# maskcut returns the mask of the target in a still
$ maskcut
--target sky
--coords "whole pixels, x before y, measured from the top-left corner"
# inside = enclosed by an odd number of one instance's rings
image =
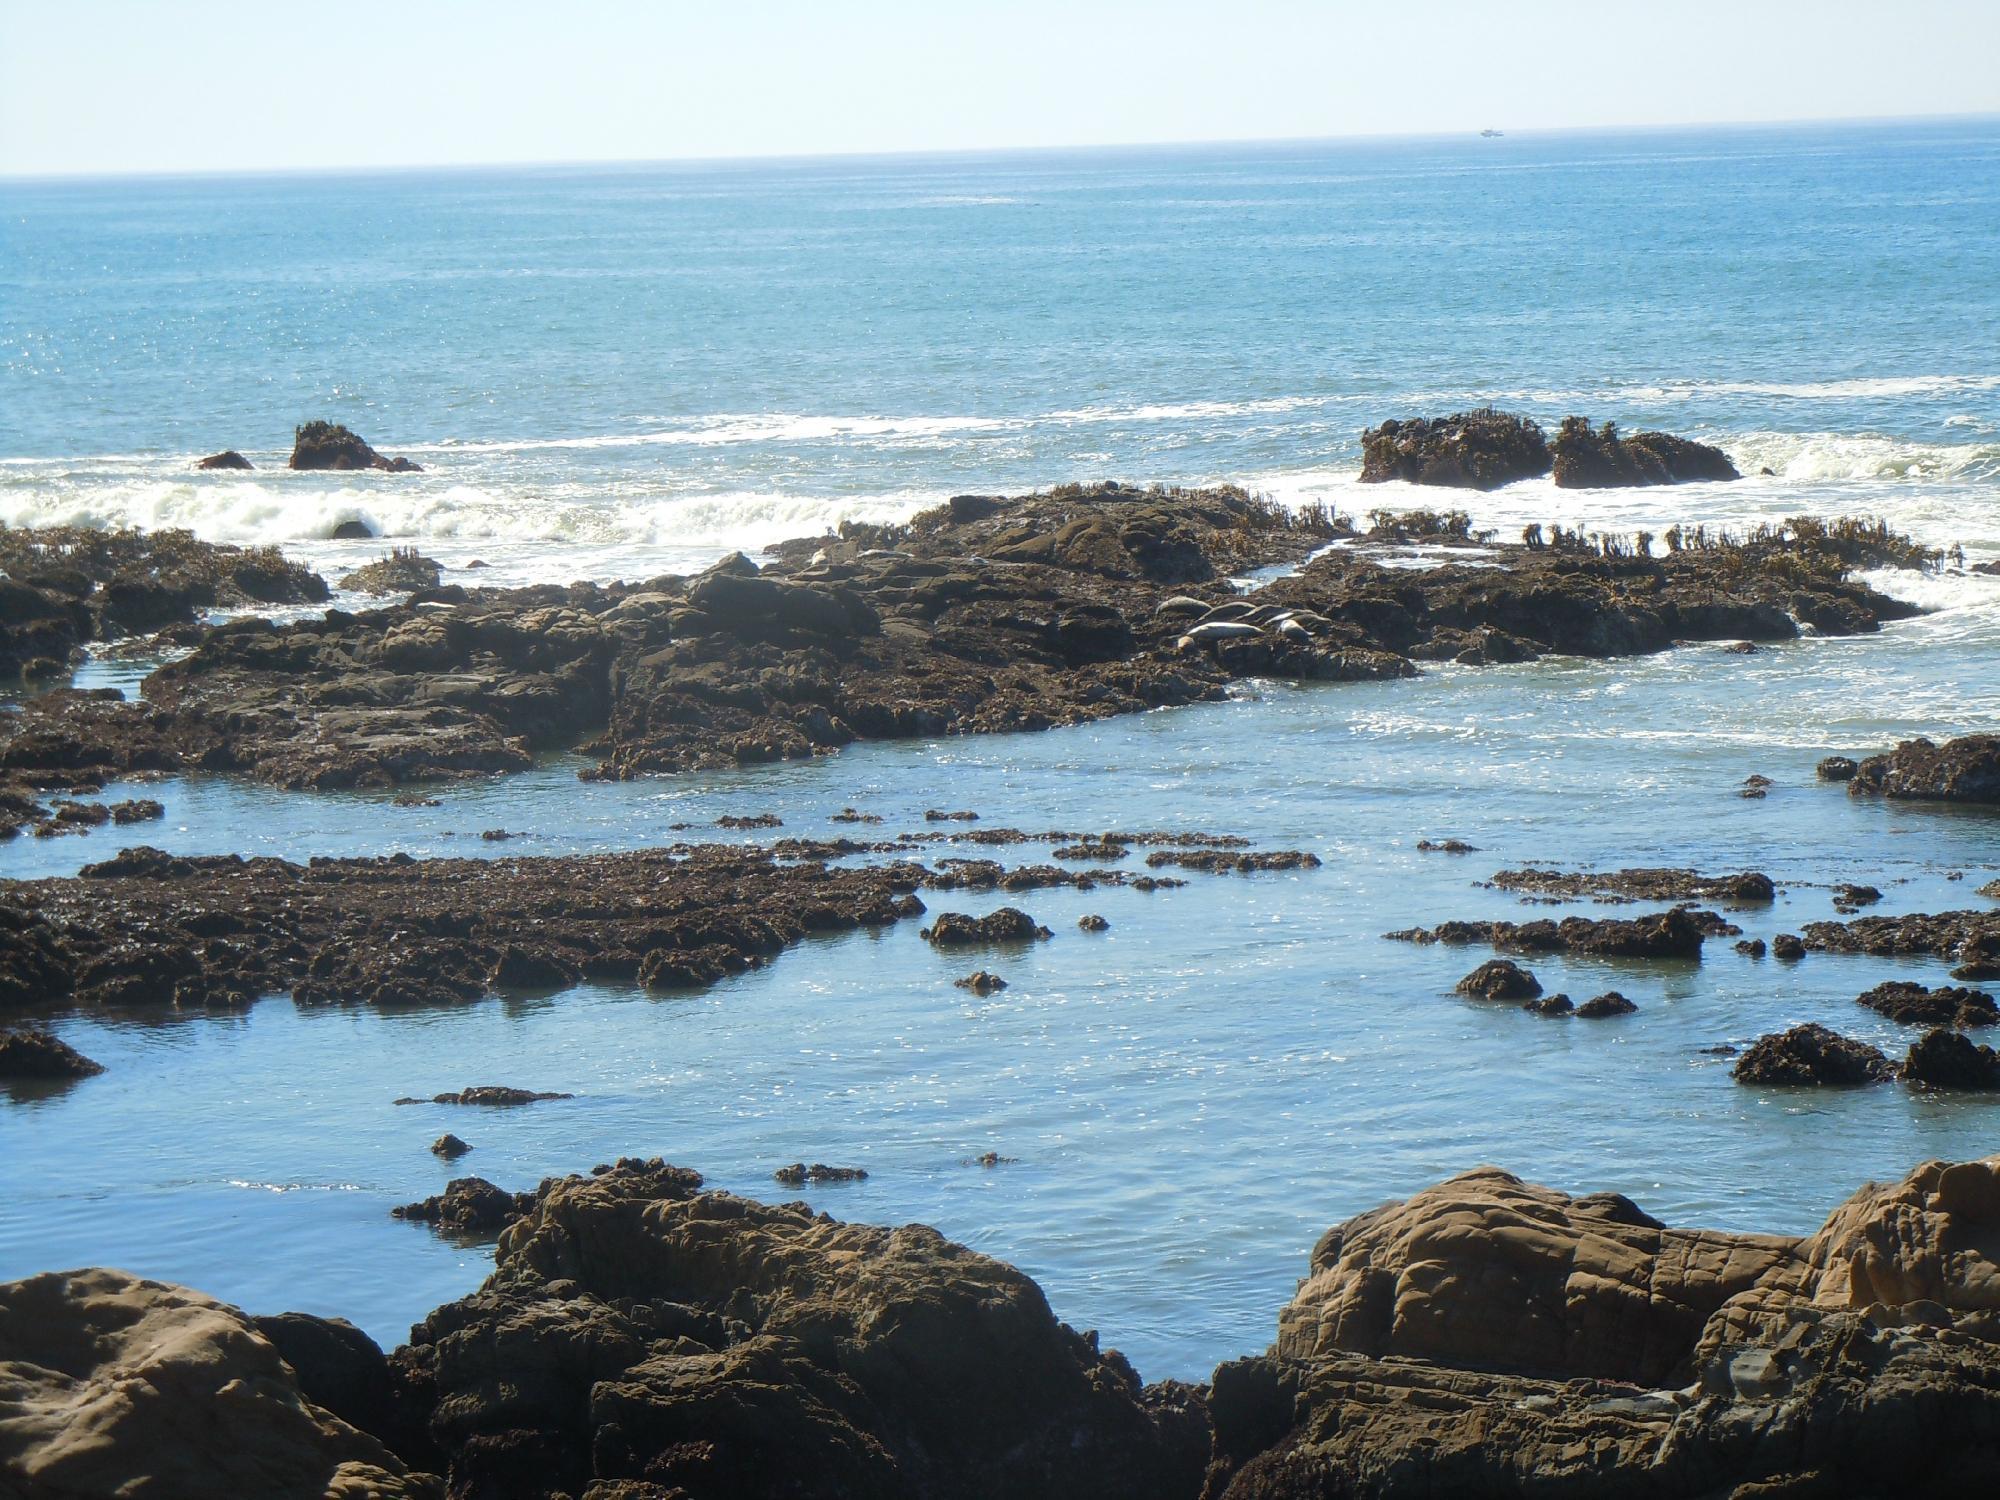
[[[0,175],[130,173],[937,151],[1211,140],[1280,139],[2000,112],[2000,0],[1373,0],[1232,0],[1015,0],[1007,5],[895,0],[567,0],[359,0],[309,7],[259,0],[0,0]]]

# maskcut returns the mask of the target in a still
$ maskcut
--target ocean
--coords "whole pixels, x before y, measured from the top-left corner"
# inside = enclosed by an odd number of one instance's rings
[[[1386,943],[1388,929],[1523,910],[1480,883],[1505,866],[1762,868],[1789,888],[1774,908],[1735,916],[1765,938],[1829,913],[1834,881],[1881,886],[1884,912],[1962,908],[2000,868],[2000,825],[1991,816],[1853,800],[1811,778],[1818,756],[2000,725],[2000,578],[1950,570],[1868,575],[1930,612],[1871,637],[1802,640],[1743,658],[1696,646],[1636,660],[1429,668],[1414,682],[1247,686],[1230,701],[1037,735],[860,745],[818,762],[623,784],[581,784],[569,755],[508,779],[440,789],[437,809],[191,776],[156,787],[164,822],[0,845],[0,876],[64,874],[129,842],[209,854],[542,854],[659,844],[725,813],[771,812],[809,836],[849,804],[920,829],[925,807],[974,807],[995,827],[1205,829],[1318,852],[1322,869],[1020,899],[1060,937],[1008,962],[1009,990],[976,1000],[913,928],[816,941],[697,996],[661,999],[610,989],[421,1012],[303,1011],[278,998],[231,1017],[62,1016],[55,1029],[109,1070],[64,1093],[0,1096],[0,1277],[97,1262],[187,1282],[251,1307],[344,1314],[389,1343],[434,1304],[477,1284],[488,1257],[386,1216],[466,1170],[513,1188],[622,1154],[665,1155],[732,1189],[772,1196],[771,1168],[802,1157],[867,1166],[869,1181],[807,1194],[842,1217],[925,1221],[1036,1276],[1060,1315],[1127,1351],[1145,1376],[1204,1377],[1217,1360],[1264,1347],[1314,1237],[1338,1219],[1483,1161],[1571,1190],[1618,1189],[1667,1221],[1804,1232],[1864,1177],[1991,1150],[1998,1104],[1888,1088],[1798,1097],[1736,1086],[1710,1048],[1815,1019],[1899,1053],[1910,1037],[1853,998],[1888,976],[1938,979],[1945,965],[1817,956],[1788,967],[1711,945],[1701,965],[1537,960],[1551,991],[1623,990],[1641,1010],[1614,1023],[1553,1022],[1448,997],[1483,952]],[[0,184],[0,523],[185,526],[214,541],[273,543],[331,573],[405,543],[484,583],[651,576],[850,520],[896,520],[956,492],[1014,493],[1069,480],[1224,482],[1353,514],[1447,500],[1506,537],[1533,521],[1616,531],[1867,513],[1978,563],[2000,553],[2000,120],[785,162]],[[1490,403],[1554,424],[1571,411],[1719,443],[1747,477],[1668,490],[1447,493],[1355,484],[1363,426]],[[282,467],[296,422],[338,419],[423,474],[292,474]],[[488,1081],[575,1092],[575,1100],[482,1114],[388,1101]],[[147,664],[99,659],[77,680],[133,690]],[[453,1169],[423,1149],[448,1128],[478,1148]],[[254,472],[194,473],[197,456],[233,446]],[[1474,855],[1418,854],[1423,836],[1469,839]],[[1749,773],[1775,778],[1765,800],[1735,796]],[[382,539],[331,541],[353,519]]]

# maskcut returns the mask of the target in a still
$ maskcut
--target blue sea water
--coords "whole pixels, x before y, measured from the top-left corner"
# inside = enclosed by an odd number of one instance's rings
[[[418,1013],[305,1012],[278,998],[233,1017],[58,1016],[57,1029],[109,1071],[64,1092],[0,1095],[0,1275],[110,1261],[244,1301],[350,1315],[383,1340],[483,1275],[484,1257],[385,1217],[459,1169],[515,1186],[625,1152],[657,1153],[768,1196],[772,1167],[802,1157],[868,1165],[869,1182],[810,1195],[844,1216],[925,1220],[1038,1276],[1060,1314],[1128,1350],[1145,1374],[1192,1376],[1265,1343],[1313,1238],[1337,1219],[1484,1160],[1575,1190],[1620,1189],[1669,1220],[1803,1232],[1864,1177],[1996,1149],[2000,1104],[1880,1089],[1808,1099],[1737,1087],[1707,1048],[1813,1018],[1900,1052],[1910,1037],[1852,1001],[1880,978],[1944,968],[1817,956],[1790,968],[1714,945],[1700,966],[1537,963],[1551,991],[1623,990],[1641,1009],[1620,1022],[1553,1022],[1448,996],[1480,954],[1386,943],[1386,929],[1522,909],[1479,883],[1506,865],[1761,867],[1790,887],[1776,909],[1737,917],[1763,937],[1827,913],[1831,881],[1878,884],[1885,912],[1971,905],[2000,868],[2000,819],[1854,802],[1810,778],[1817,755],[2000,725],[2000,578],[1949,569],[1871,578],[1931,611],[1871,638],[1801,641],[1745,659],[1694,647],[1643,660],[1430,670],[1411,683],[1249,687],[1233,701],[1045,735],[856,747],[816,764],[608,786],[578,783],[567,758],[409,810],[372,795],[295,795],[202,777],[159,786],[163,823],[0,847],[0,877],[66,873],[126,842],[190,852],[496,854],[479,829],[518,830],[501,855],[646,846],[725,813],[772,811],[809,836],[850,803],[909,830],[935,805],[1021,828],[1188,827],[1318,851],[1322,870],[1023,901],[1058,937],[993,961],[1013,986],[975,1000],[908,925],[805,947],[699,996],[661,1000],[608,989]],[[1226,481],[1351,512],[1438,497],[1353,484],[1363,425],[1489,401],[1554,422],[1572,410],[1720,442],[1749,476],[1737,484],[1598,494],[1527,484],[1462,500],[1482,527],[1561,519],[1607,530],[1865,511],[1980,560],[2000,557],[2000,121],[1905,125],[356,176],[0,183],[0,522],[183,525],[218,540],[274,542],[331,572],[382,547],[327,539],[348,518],[496,581],[641,576],[852,518],[893,519],[956,491],[1015,491],[1070,479]],[[294,475],[281,468],[293,423],[322,415],[426,466],[423,475]],[[492,1081],[575,1091],[576,1100],[493,1114],[390,1107],[393,1097]],[[253,458],[253,474],[195,474],[192,459],[231,446]],[[423,1149],[449,1127],[478,1149],[454,1170]],[[131,686],[144,664],[92,662],[82,680]],[[1416,839],[1457,835],[1478,854],[1418,855]],[[1752,771],[1778,782],[1761,802],[1734,795]]]

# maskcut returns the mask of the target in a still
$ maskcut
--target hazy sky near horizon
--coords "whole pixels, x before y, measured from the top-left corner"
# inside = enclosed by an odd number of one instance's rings
[[[2000,0],[1680,0],[1672,5],[1573,0],[1238,0],[1230,5],[1161,0],[1018,0],[1010,5],[770,0],[701,5],[633,0],[363,0],[315,9],[235,0],[0,0],[0,174],[186,171],[883,152],[1836,118],[2000,112]]]

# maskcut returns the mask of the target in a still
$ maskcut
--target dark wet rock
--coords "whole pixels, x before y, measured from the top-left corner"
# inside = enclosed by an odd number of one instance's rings
[[[444,1500],[444,1487],[434,1475],[415,1473],[379,1438],[350,1425],[353,1418],[384,1420],[337,1367],[367,1363],[350,1350],[344,1358],[324,1349],[332,1340],[274,1320],[260,1320],[193,1290],[102,1268],[43,1274],[0,1286],[0,1489],[22,1497],[174,1496],[282,1500]],[[378,1369],[375,1391],[391,1389]]]
[[[1804,943],[1816,951],[1891,956],[1928,956],[1958,960],[1961,965],[1977,970],[1990,966],[2000,970],[2000,911],[1962,910],[1934,914],[1916,913],[1897,916],[1860,917],[1846,922],[1814,922],[1804,928]],[[2000,978],[2000,973],[1953,973],[1954,979]]]
[[[384,558],[351,571],[338,581],[342,589],[373,594],[405,593],[439,587],[442,569],[436,561],[423,555],[414,548],[395,548]]]
[[[517,1106],[536,1102],[573,1098],[572,1094],[556,1092],[536,1092],[509,1086],[488,1086],[471,1086],[456,1092],[436,1094],[427,1101],[415,1098],[402,1098],[393,1102],[400,1105],[428,1102],[442,1104],[485,1106]]]
[[[865,1169],[815,1163],[809,1166],[800,1161],[778,1169],[773,1174],[773,1179],[782,1185],[792,1187],[861,1181],[867,1179],[869,1175]]]
[[[880,815],[864,812],[852,807],[848,807],[831,816],[831,821],[846,824],[881,824],[884,820]]]
[[[1874,886],[1849,883],[1843,883],[1833,886],[1832,895],[1836,907],[1850,910],[1879,902],[1882,898],[1882,892]]]
[[[323,601],[329,593],[323,580],[303,566],[286,561],[275,548],[252,549],[202,542],[186,531],[103,531],[80,527],[12,529],[0,525],[0,676],[23,674],[44,679],[69,670],[85,644],[191,625],[208,609]],[[0,737],[0,786],[36,763]]]
[[[1774,957],[1784,962],[1797,962],[1805,956],[1806,946],[1803,940],[1796,934],[1778,934],[1771,941],[1771,952]]]
[[[963,1164],[977,1166],[988,1169],[1004,1165],[1018,1164],[1018,1159],[1002,1155],[992,1150],[975,1157],[970,1158]]]
[[[473,1148],[461,1138],[451,1133],[446,1133],[433,1142],[430,1148],[431,1153],[445,1159],[455,1159],[469,1153]]]
[[[493,989],[502,991],[549,992],[567,988],[580,982],[583,978],[582,965],[566,956],[525,944],[509,943],[501,948],[488,975],[488,982]]]
[[[723,815],[716,819],[716,826],[734,830],[753,830],[773,828],[783,826],[782,819],[775,814],[766,813],[751,815]]]
[[[1574,1014],[1577,1008],[1565,993],[1527,1001],[1521,1008],[1526,1012],[1545,1017],[1565,1017]]]
[[[1992,1092],[2000,1089],[2000,1053],[1990,1046],[1978,1044],[1956,1030],[1940,1026],[1911,1045],[1901,1073],[1905,1083],[1935,1089]]]
[[[924,815],[926,822],[963,822],[976,821],[980,815],[974,811],[956,811],[936,809],[928,809]]]
[[[330,470],[345,471],[374,469],[395,472],[417,472],[419,467],[406,458],[387,459],[343,425],[317,420],[300,425],[295,431],[295,445],[287,466],[294,470]]]
[[[1741,475],[1721,449],[1666,433],[1646,430],[1622,436],[1612,421],[1595,428],[1586,418],[1571,416],[1564,420],[1551,446],[1554,485],[1569,488],[1601,488],[1734,480]]]
[[[1635,1013],[1638,1008],[1635,1003],[1617,991],[1608,991],[1585,1002],[1577,1008],[1577,1016],[1588,1019],[1606,1018]]]
[[[1456,945],[1481,944],[1527,952],[1563,952],[1613,957],[1660,959],[1699,959],[1705,937],[1735,931],[1713,913],[1677,907],[1651,916],[1628,919],[1597,919],[1578,917],[1522,923],[1503,921],[1448,921],[1433,929],[1412,928],[1384,934],[1390,940]]]
[[[1486,962],[1461,979],[1454,987],[1457,993],[1471,997],[1488,1000],[1515,1000],[1538,996],[1542,993],[1542,987],[1534,975],[1510,960],[1498,959]]]
[[[492,1238],[533,1206],[536,1196],[530,1193],[508,1193],[483,1178],[467,1177],[450,1181],[444,1193],[391,1209],[391,1217],[432,1225],[443,1234],[472,1238]]]
[[[955,981],[957,987],[965,988],[982,997],[995,993],[1008,987],[1008,982],[1001,976],[983,969]]]
[[[1821,780],[1836,783],[1850,782],[1859,770],[1859,763],[1851,757],[1834,755],[1820,759],[1815,768],[1817,777]]]
[[[921,937],[938,947],[966,946],[1047,939],[1053,933],[1018,908],[1004,907],[980,919],[956,912],[942,912],[932,926],[922,930]]]
[[[1739,641],[1724,645],[1721,649],[1727,653],[1738,655],[1747,655],[1758,654],[1763,648],[1750,641]]]
[[[1765,940],[1761,938],[1738,940],[1734,946],[1736,951],[1746,956],[1754,958],[1762,958],[1767,955],[1768,948]]]
[[[1498,872],[1490,883],[1501,889],[1574,897],[1594,896],[1636,901],[1673,901],[1718,900],[1749,904],[1774,901],[1776,888],[1768,876],[1756,871],[1709,877],[1685,868],[1642,868],[1570,874],[1552,870],[1530,868]]]
[[[1446,839],[1442,840],[1420,839],[1415,847],[1420,852],[1439,852],[1451,854],[1468,854],[1477,851],[1476,847],[1460,839]]]
[[[1108,930],[1110,926],[1108,920],[1101,915],[1093,913],[1079,917],[1078,926],[1081,930],[1088,932],[1102,932]]]
[[[1059,845],[1050,851],[1052,859],[1086,861],[1109,864],[1122,860],[1130,854],[1129,844],[1108,838],[1100,839],[1084,839]]]
[[[38,1027],[14,1031],[0,1031],[0,1079],[76,1079],[103,1073],[103,1066],[82,1054],[49,1032]]]
[[[1875,1047],[1846,1038],[1816,1023],[1809,1023],[1760,1038],[1744,1053],[1732,1072],[1737,1082],[1761,1085],[1816,1085],[1855,1086],[1893,1079],[1897,1068]]]
[[[350,519],[338,523],[331,532],[331,540],[354,540],[371,539],[377,534],[366,522],[356,519]]]
[[[1417,484],[1490,490],[1520,479],[1538,477],[1550,472],[1552,457],[1541,427],[1531,420],[1487,407],[1442,418],[1389,420],[1363,433],[1362,483],[1397,480]]]
[[[393,805],[399,808],[428,808],[442,806],[441,799],[414,792],[403,792],[395,795],[391,800]]]
[[[1241,873],[1320,868],[1322,863],[1318,856],[1308,851],[1284,850],[1239,853],[1214,849],[1162,849],[1149,854],[1145,861],[1149,868],[1175,867],[1210,873]]]
[[[2000,1014],[1990,993],[1966,987],[1928,987],[1911,981],[1891,981],[1878,985],[1857,997],[1859,1003],[1901,1024],[1959,1028],[1989,1026],[2000,1022]]]
[[[2000,735],[1980,734],[1953,739],[1941,746],[1923,738],[1902,742],[1891,752],[1863,760],[1848,785],[1851,795],[1879,795],[1891,798],[1994,804],[2000,804]]]
[[[109,805],[108,810],[112,821],[119,826],[127,826],[164,817],[164,806],[159,801],[151,799],[128,799]]]
[[[1983,1286],[2000,1220],[2000,1163],[1926,1163],[1902,1182],[1864,1187],[1808,1239],[1667,1229],[1614,1193],[1572,1199],[1485,1167],[1338,1226],[1322,1239],[1268,1355],[1221,1365],[1210,1388],[1215,1437],[1204,1500],[1432,1500],[1445,1495],[1748,1497],[1984,1491],[2000,1479],[2000,1355]]]
[[[426,1413],[412,1412],[383,1351],[370,1337],[345,1319],[289,1312],[252,1318],[257,1330],[275,1347],[296,1376],[305,1399],[362,1432],[373,1435],[414,1468],[430,1468],[436,1456],[422,1427]]]
[[[204,457],[197,462],[196,467],[201,470],[252,470],[253,464],[239,452],[233,449],[220,452]]]
[[[2000,879],[1996,879],[1980,886],[1975,894],[1991,899],[2000,900]]]
[[[544,1183],[529,1214],[502,1233],[493,1276],[477,1293],[432,1312],[393,1359],[401,1379],[427,1394],[453,1494],[638,1496],[717,1500],[782,1494],[805,1500],[864,1495],[900,1500],[1193,1496],[1207,1452],[1200,1404],[1170,1388],[1144,1392],[1126,1361],[1055,1321],[1039,1289],[1018,1271],[949,1243],[929,1228],[876,1229],[697,1189],[700,1179],[657,1163],[623,1162],[605,1172]]]

